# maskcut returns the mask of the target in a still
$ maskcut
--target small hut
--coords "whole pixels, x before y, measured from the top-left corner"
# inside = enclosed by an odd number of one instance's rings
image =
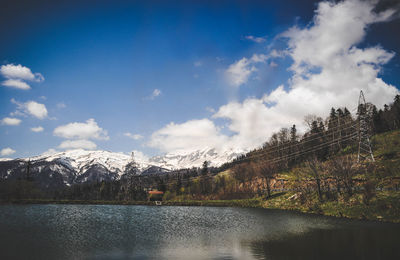
[[[155,190],[152,190],[148,191],[148,201],[162,201],[163,196],[164,192],[162,191]]]

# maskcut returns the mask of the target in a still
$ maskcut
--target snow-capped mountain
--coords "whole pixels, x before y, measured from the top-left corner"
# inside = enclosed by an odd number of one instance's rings
[[[13,179],[25,177],[29,161],[30,172],[31,176],[40,181],[46,187],[56,187],[78,183],[118,180],[126,176],[144,174],[162,174],[171,170],[183,168],[200,167],[204,161],[209,161],[212,166],[218,166],[233,159],[241,153],[236,151],[217,152],[215,149],[204,149],[193,152],[171,154],[167,154],[162,156],[156,156],[149,159],[139,159],[133,155],[127,155],[123,153],[117,153],[106,151],[100,151],[72,150],[68,151],[42,155],[29,158],[5,160],[0,160],[0,178],[7,179]]]
[[[197,167],[201,167],[204,161],[210,162],[210,165],[217,167],[227,162],[231,161],[244,152],[238,150],[236,151],[232,150],[222,151],[218,151],[214,148],[204,148],[206,149],[199,150],[192,152],[170,153],[160,156],[155,156],[149,159],[147,163],[154,165],[165,168],[172,169],[176,169]]]
[[[121,153],[114,153],[105,151],[70,150],[72,151],[61,152],[50,154],[45,154],[35,157],[11,160],[0,161],[0,178],[7,179],[16,179],[26,177],[28,164],[29,160],[29,168],[30,176],[39,181],[45,188],[57,187],[79,183],[102,181],[110,181],[120,179],[131,174],[140,174],[145,171],[147,174],[168,172],[168,169],[166,169],[150,165],[145,162],[136,160],[131,156]]]
[[[95,164],[102,165],[112,172],[115,172],[119,174],[123,174],[126,165],[133,161],[137,163],[137,167],[141,170],[148,167],[147,162],[139,161],[131,155],[132,156],[127,155],[123,153],[117,153],[106,151],[99,150],[95,151],[90,151],[79,149],[75,150],[71,150],[52,154],[49,155],[45,154],[38,156],[29,158],[32,161],[36,161],[43,160],[49,162],[56,160],[62,162],[66,165],[68,165],[79,173],[84,172],[90,166]],[[29,160],[26,157],[24,160]]]

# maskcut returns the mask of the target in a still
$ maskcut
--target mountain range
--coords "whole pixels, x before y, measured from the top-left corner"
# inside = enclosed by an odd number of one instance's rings
[[[107,181],[118,180],[127,176],[132,175],[162,174],[177,169],[197,167],[201,167],[204,161],[209,161],[211,166],[219,166],[224,163],[232,160],[242,153],[241,152],[232,150],[218,153],[216,149],[204,149],[185,153],[166,154],[162,156],[157,156],[146,159],[136,158],[134,154],[129,155],[125,154],[99,150],[95,151],[79,150],[72,150],[50,154],[45,154],[29,158],[9,159],[0,159],[0,179],[16,179],[26,177],[27,173],[28,161],[29,163],[29,172],[31,176],[46,188],[56,188],[62,186],[69,186],[73,184],[101,181]]]

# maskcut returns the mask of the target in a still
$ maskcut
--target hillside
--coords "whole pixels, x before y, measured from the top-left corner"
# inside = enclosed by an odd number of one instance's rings
[[[270,177],[269,182],[271,193],[268,197],[266,179],[254,173],[258,167],[256,161],[246,162],[246,168],[235,165],[213,177],[213,192],[207,195],[193,196],[184,193],[178,196],[176,192],[168,192],[164,198],[181,204],[191,200],[193,204],[210,205],[233,205],[293,210],[311,213],[342,217],[400,222],[400,172],[399,168],[400,158],[400,129],[372,136],[372,143],[376,162],[372,163],[367,161],[358,165],[345,160],[348,165],[343,168],[349,176],[335,176],[330,169],[347,158],[355,159],[356,153],[342,151],[323,162],[319,162],[317,167],[321,174],[316,178],[308,162],[304,162],[294,165],[291,169],[281,171]],[[193,181],[191,187],[188,187],[192,192],[201,181],[201,176]],[[321,196],[320,198],[317,187],[317,178],[320,185]],[[225,203],[221,201],[215,201],[219,199],[230,199]],[[346,187],[346,182],[351,183],[352,187]],[[233,199],[241,199],[238,201],[229,203]],[[338,191],[338,182],[340,187]],[[199,200],[204,202],[195,202]]]

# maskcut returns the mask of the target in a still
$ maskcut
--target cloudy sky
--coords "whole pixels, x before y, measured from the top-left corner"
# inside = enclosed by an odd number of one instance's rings
[[[61,151],[75,148],[108,150],[118,152],[140,151],[149,156],[170,152],[180,153],[210,147],[221,149],[246,149],[258,146],[268,139],[272,132],[294,124],[302,128],[304,115],[311,114],[326,116],[331,107],[346,106],[351,109],[356,107],[359,90],[363,90],[367,99],[380,107],[392,101],[400,85],[400,18],[398,1],[362,1],[358,0],[336,1],[212,1],[95,1],[11,1],[0,1],[0,130],[0,157],[26,157],[50,151]]]

